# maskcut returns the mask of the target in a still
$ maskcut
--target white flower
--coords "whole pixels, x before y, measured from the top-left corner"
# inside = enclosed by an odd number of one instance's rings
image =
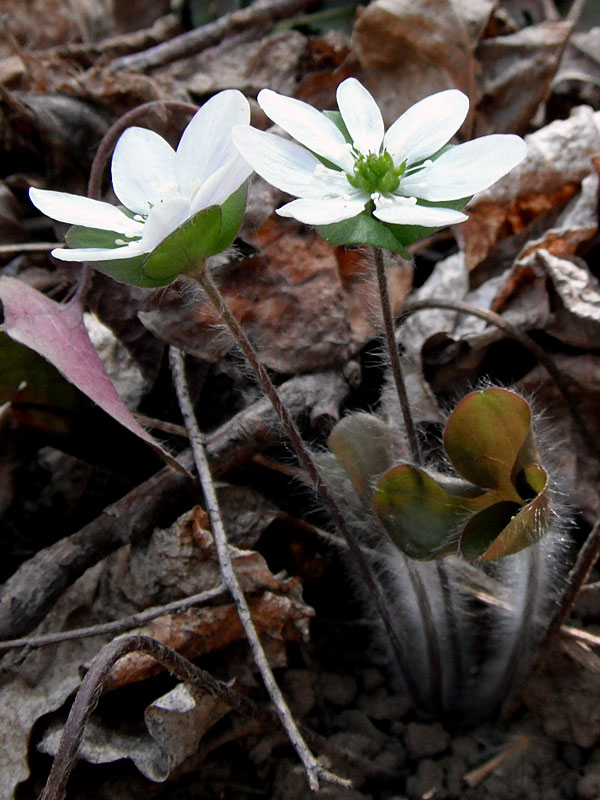
[[[522,160],[527,149],[524,141],[516,135],[490,135],[454,147],[434,158],[462,124],[468,112],[468,98],[458,90],[441,91],[418,102],[401,115],[386,132],[380,111],[372,96],[356,79],[350,78],[340,84],[337,91],[338,106],[350,140],[329,117],[303,102],[265,89],[258,94],[258,102],[269,117],[303,146],[247,126],[235,128],[232,135],[241,154],[263,178],[278,188],[299,198],[278,209],[278,213],[312,225],[326,225],[355,217],[366,209],[381,221],[394,224],[439,227],[464,221],[468,217],[462,212],[434,204],[468,197],[490,186]]]
[[[145,128],[131,127],[124,131],[115,148],[111,166],[113,189],[119,201],[131,214],[105,202],[67,193],[31,188],[29,194],[34,205],[46,215],[58,221],[115,233],[115,248],[94,248],[56,249],[51,252],[56,258],[66,261],[102,261],[126,259],[152,252],[166,237],[188,219],[209,206],[220,205],[236,191],[253,171],[236,149],[231,138],[231,129],[235,126],[249,126],[250,110],[246,98],[238,90],[227,90],[216,95],[206,102],[194,116],[184,131],[176,151],[159,135]]]

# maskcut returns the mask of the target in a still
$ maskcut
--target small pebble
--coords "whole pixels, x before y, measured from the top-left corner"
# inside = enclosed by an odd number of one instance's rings
[[[435,755],[443,752],[449,747],[450,741],[450,737],[448,733],[438,721],[432,724],[412,723],[407,724],[406,739],[406,743],[409,754],[412,758],[420,758],[427,756]]]

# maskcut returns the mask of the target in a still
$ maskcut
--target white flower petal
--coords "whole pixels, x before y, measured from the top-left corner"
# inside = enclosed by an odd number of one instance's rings
[[[345,124],[353,140],[355,147],[363,154],[373,153],[378,154],[380,150],[384,134],[384,124],[379,107],[367,89],[353,77],[341,82],[337,90],[337,98],[338,106]]]
[[[152,209],[145,223],[143,235],[139,245],[142,252],[150,252],[190,216],[190,202],[188,198],[176,197],[168,200]]]
[[[346,171],[352,171],[354,163],[349,144],[345,140],[340,130],[324,115],[309,105],[296,99],[280,95],[271,90],[264,89],[259,92],[257,99],[261,107],[269,117],[295,139],[310,150],[325,158]]]
[[[458,145],[445,153],[429,166],[401,180],[400,188],[403,193],[432,201],[449,200],[466,197],[487,188],[515,167],[525,156],[527,147],[523,139],[515,135],[493,134]]]
[[[409,198],[398,197],[394,197],[381,200],[375,200],[374,216],[384,222],[405,225],[416,225],[428,227],[441,227],[447,225],[455,224],[465,221],[468,217],[464,213],[451,209],[440,207],[425,207],[411,203]]]
[[[72,194],[54,191],[31,188],[29,192],[30,199],[35,206],[46,215],[58,221],[97,229],[113,231],[130,236],[142,235],[143,224],[130,218],[116,207],[104,202]]]
[[[148,251],[140,249],[139,242],[133,242],[125,246],[120,246],[113,249],[99,248],[57,248],[51,251],[52,255],[59,260],[71,262],[100,261],[121,260],[135,257]]]
[[[461,91],[451,89],[436,93],[418,102],[401,115],[391,126],[384,137],[384,147],[390,154],[397,165],[406,159],[409,165],[415,163],[435,154],[456,132],[462,124],[468,112],[469,100]]]
[[[144,128],[132,127],[124,132],[117,143],[113,156],[111,168],[113,188],[117,197],[124,206],[137,213],[148,214],[150,207],[157,204],[168,196],[178,193],[175,169],[175,152],[163,138],[153,131]]]
[[[356,216],[363,211],[366,200],[359,198],[344,199],[338,197],[327,199],[297,199],[276,210],[278,214],[285,217],[292,217],[305,224],[312,225],[324,225],[342,221]]]
[[[232,133],[233,139],[242,156],[254,169],[265,180],[281,190],[300,197],[322,197],[326,187],[315,176],[315,170],[321,165],[318,159],[301,146],[277,136],[257,130],[248,126],[237,126]]]
[[[191,196],[197,191],[202,182],[238,154],[231,138],[231,129],[237,125],[250,124],[250,107],[244,95],[239,90],[225,90],[214,96],[205,103],[194,116],[183,133],[177,149],[176,170],[181,194]]]
[[[206,179],[192,199],[191,210],[191,216],[199,211],[212,205],[220,205],[232,195],[248,178],[254,170],[236,149],[234,157]]]

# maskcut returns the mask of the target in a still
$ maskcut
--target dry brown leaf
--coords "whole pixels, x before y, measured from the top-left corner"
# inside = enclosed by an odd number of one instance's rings
[[[549,445],[551,449],[550,454],[556,473],[560,478],[562,488],[566,494],[565,499],[570,505],[579,508],[587,521],[592,525],[600,513],[600,499],[597,492],[600,481],[600,466],[596,457],[589,452],[572,419],[556,386],[542,366],[536,366],[517,385],[522,391],[535,397],[536,407],[551,413],[552,429]],[[555,363],[565,378],[575,403],[586,421],[591,435],[596,443],[600,443],[600,419],[597,411],[600,406],[600,358],[595,354],[588,353],[581,355],[554,355]]]
[[[147,735],[111,728],[92,718],[86,727],[78,752],[79,758],[94,764],[110,763],[122,759],[129,759],[144,776],[155,782],[165,782],[172,771],[197,752],[200,743],[206,732],[231,710],[221,701],[208,695],[196,697],[185,684],[178,684],[173,690],[158,698],[145,709],[144,718]],[[48,726],[38,746],[39,751],[55,756],[61,733],[61,726],[57,721]]]
[[[353,47],[363,67],[372,72],[364,77],[365,84],[373,92],[381,107],[386,123],[390,124],[411,104],[432,93],[447,88],[459,88],[469,96],[473,106],[478,98],[476,79],[477,66],[474,51],[495,4],[490,0],[465,0],[449,2],[445,0],[377,0],[368,5],[358,17],[352,39]]]
[[[554,91],[560,100],[564,94],[579,96],[584,103],[588,99],[598,101],[600,90],[600,27],[595,27],[588,31],[574,32],[570,38],[560,63],[560,67],[554,80]]]
[[[86,572],[60,599],[33,635],[100,623],[212,588],[221,582],[211,534],[205,530],[207,519],[205,512],[197,508],[184,515],[168,529],[156,529],[148,541],[122,548]],[[0,797],[10,800],[18,783],[28,778],[28,744],[32,728],[39,719],[60,708],[81,682],[80,670],[111,637],[102,635],[92,638],[69,641],[27,652],[11,651],[1,659],[3,678],[0,688],[0,730],[5,731],[3,750],[3,768],[0,772]],[[262,557],[256,553],[236,550],[234,562],[243,587],[248,594],[257,625],[267,643],[267,654],[276,666],[285,664],[285,640],[299,641],[308,635],[308,623],[313,611],[302,602],[300,581],[273,576]],[[158,619],[145,630],[192,655],[243,640],[235,608],[230,602],[223,606],[214,606]],[[113,684],[142,678],[153,671],[134,657],[120,661],[113,676]],[[260,535],[260,514],[255,496],[254,530],[249,541]],[[244,502],[243,496],[234,492],[232,502]],[[272,518],[266,513],[264,525]]]
[[[597,350],[600,339],[600,296],[598,280],[591,274],[587,265],[584,261],[575,257],[568,259],[561,259],[543,250],[536,252],[537,262],[551,278],[553,288],[560,299],[556,303],[551,324],[546,327],[547,332],[568,345],[591,350]]]
[[[510,35],[486,39],[481,42],[476,52],[476,56],[481,65],[481,74],[479,78],[481,99],[478,106],[473,135],[479,136],[491,133],[521,133],[526,130],[539,104],[545,100],[550,92],[552,80],[557,70],[562,53],[572,28],[571,22],[543,22]]]
[[[297,227],[272,217],[254,238],[262,246],[260,255],[238,262],[221,276],[220,285],[231,309],[257,347],[261,360],[270,368],[282,374],[311,371],[344,364],[376,334],[373,286],[374,270],[361,250],[349,255],[323,241],[315,231],[301,232]],[[233,347],[232,340],[220,329],[220,319],[212,308],[199,300],[173,289],[158,295],[151,303],[152,309],[139,312],[140,321],[157,336],[195,356],[215,362]],[[412,266],[404,264],[390,269],[390,289],[395,309],[400,309],[412,283]]]
[[[479,193],[468,209],[469,219],[456,228],[456,235],[465,252],[468,269],[472,270],[486,258],[494,246],[507,236],[524,233],[531,223],[550,214],[555,214],[572,198],[579,193],[582,180],[594,170],[592,158],[600,153],[600,113],[595,114],[586,106],[574,110],[568,119],[554,122],[527,137],[528,152],[526,159],[509,174],[489,189]]]
[[[282,93],[292,95],[297,85],[301,66],[308,58],[308,39],[296,30],[272,34],[256,40],[255,32],[251,32],[253,40],[247,41],[246,34],[226,39],[217,46],[206,49],[198,55],[178,61],[173,65],[154,71],[153,76],[163,75],[175,80],[195,96],[204,96],[225,89],[236,88],[250,95],[256,95],[260,89],[267,87]]]

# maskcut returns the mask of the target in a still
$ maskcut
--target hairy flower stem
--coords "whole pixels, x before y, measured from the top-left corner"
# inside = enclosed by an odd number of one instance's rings
[[[295,422],[284,405],[266,369],[260,361],[250,341],[229,308],[208,270],[204,270],[200,275],[194,276],[205,293],[220,315],[254,372],[257,379],[274,408],[313,486],[315,492],[329,513],[336,526],[346,541],[385,627],[402,676],[417,708],[424,714],[429,714],[431,710],[428,703],[424,700],[422,691],[410,668],[405,644],[391,616],[387,603],[380,587],[362,553],[358,541],[347,525],[336,501],[321,477],[310,453],[303,441]]]
[[[413,419],[396,342],[394,319],[382,249],[373,247],[386,345],[395,386],[403,418],[407,438],[413,461],[417,466],[423,462]],[[411,563],[410,559],[406,559],[406,565],[417,599],[422,618],[430,668],[430,693],[433,709],[440,711],[442,671],[441,655],[431,608],[426,591],[421,578]],[[446,605],[446,611],[452,642],[456,649],[458,645],[456,620],[451,602]],[[438,573],[442,587],[448,587],[448,580],[444,566],[438,563]],[[460,656],[457,652],[455,660],[460,660]],[[448,592],[446,599],[451,600]]]
[[[420,449],[411,412],[400,359],[396,343],[394,319],[390,299],[388,283],[384,265],[383,254],[380,248],[373,247],[384,328],[384,333],[394,382],[404,422],[407,438],[413,461],[417,465],[421,463]]]

